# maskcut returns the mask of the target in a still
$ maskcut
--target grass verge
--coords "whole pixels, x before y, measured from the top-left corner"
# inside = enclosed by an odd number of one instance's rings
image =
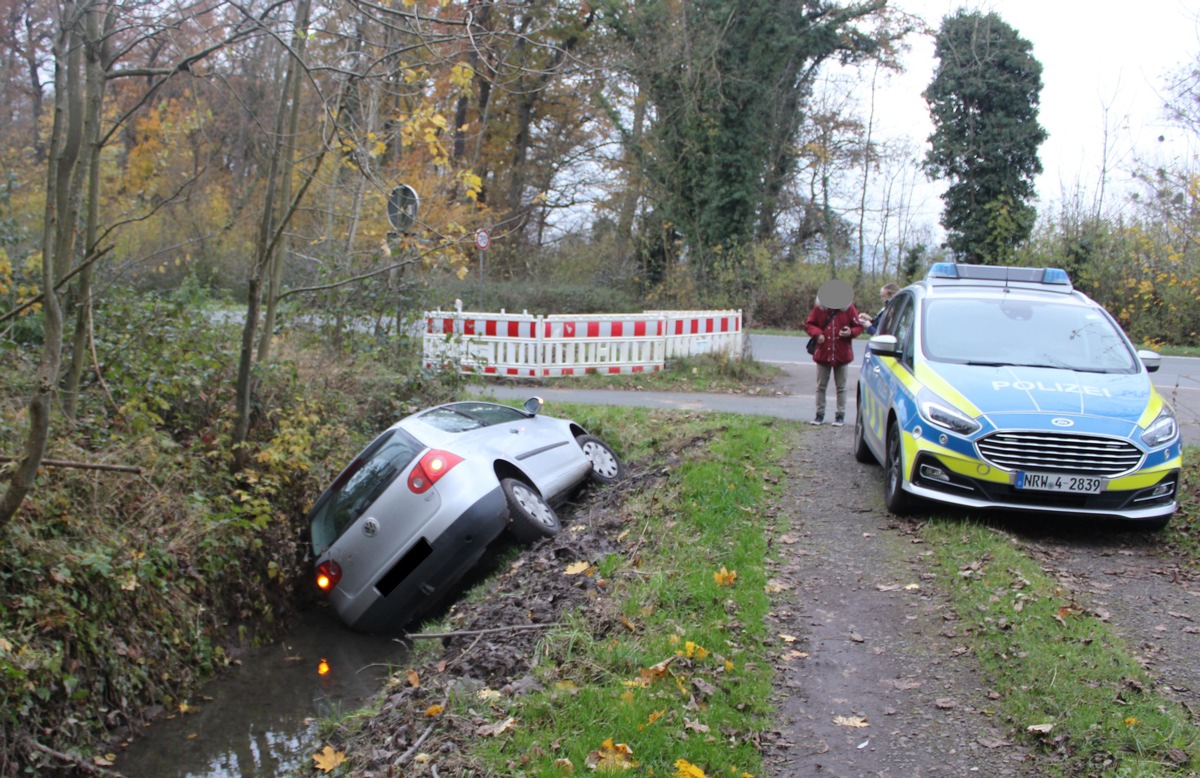
[[[683,415],[644,410],[572,406],[556,409],[613,443],[628,461],[648,462],[668,473],[655,489],[636,489],[621,507],[623,531],[616,552],[599,555],[571,574],[592,577],[595,600],[565,615],[532,651],[536,691],[525,696],[469,687],[449,691],[443,715],[468,724],[474,736],[459,740],[472,775],[551,776],[636,766],[629,774],[695,777],[761,775],[762,765],[755,734],[773,726],[771,665],[763,650],[767,540],[760,517],[777,490],[776,462],[791,433],[785,427],[732,416]],[[1063,775],[1106,774],[1138,776],[1195,774],[1200,736],[1187,711],[1154,692],[1154,683],[1109,625],[1077,603],[1006,535],[970,522],[934,520],[922,528],[939,584],[954,600],[970,642],[996,693],[992,714],[1009,726],[1013,738],[1025,738],[1053,757],[1042,766]],[[496,597],[485,585],[471,596]],[[382,731],[403,731],[394,720]]]
[[[640,765],[640,774],[738,776],[758,774],[761,766],[755,736],[770,720],[771,669],[763,651],[767,541],[760,518],[762,505],[776,491],[777,471],[761,463],[778,461],[785,438],[768,425],[732,416],[695,416],[681,422],[637,425],[650,432],[642,442],[669,439],[707,440],[704,446],[691,446],[659,490],[636,495],[623,509],[631,518],[619,539],[621,551],[592,561],[583,573],[603,582],[604,607],[574,614],[540,643],[535,671],[542,689],[526,696],[491,700],[485,707],[475,695],[451,700],[449,714],[478,718],[486,708],[485,731],[496,735],[475,740],[470,758],[485,774],[558,777],[571,769],[579,772]]]
[[[1063,775],[1106,774],[1129,776],[1194,775],[1199,765],[1200,734],[1186,709],[1152,691],[1152,681],[1111,627],[1081,605],[1004,534],[974,522],[932,521],[922,531],[933,549],[941,583],[948,589],[969,633],[976,656],[995,686],[997,708],[1013,728],[1060,758]]]

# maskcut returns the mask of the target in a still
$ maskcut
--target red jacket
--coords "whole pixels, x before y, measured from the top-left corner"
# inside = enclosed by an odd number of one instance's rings
[[[858,312],[852,303],[848,308],[842,309],[832,312],[818,305],[813,308],[804,325],[805,331],[811,336],[824,335],[825,341],[819,344],[813,356],[814,363],[833,366],[848,364],[854,360],[852,340],[863,332],[863,327],[858,321]],[[837,334],[844,325],[850,327],[850,337],[841,337]]]

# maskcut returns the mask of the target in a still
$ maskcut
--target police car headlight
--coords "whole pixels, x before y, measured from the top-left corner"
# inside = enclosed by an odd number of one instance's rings
[[[1178,426],[1174,415],[1170,408],[1165,407],[1154,422],[1150,424],[1140,437],[1147,446],[1154,448],[1173,440],[1178,434]]]
[[[935,395],[926,391],[920,399],[921,415],[931,423],[960,435],[969,435],[981,429],[981,424],[965,414],[950,406]]]

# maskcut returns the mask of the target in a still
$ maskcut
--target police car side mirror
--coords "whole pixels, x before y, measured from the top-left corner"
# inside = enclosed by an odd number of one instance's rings
[[[1160,354],[1154,351],[1146,350],[1140,350],[1136,353],[1148,372],[1151,373],[1155,372],[1161,367],[1161,358]]]
[[[898,343],[897,338],[893,335],[874,335],[868,342],[868,348],[874,353],[889,356],[894,356],[898,351]]]

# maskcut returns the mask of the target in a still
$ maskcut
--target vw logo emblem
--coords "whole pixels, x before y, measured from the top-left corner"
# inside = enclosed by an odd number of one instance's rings
[[[377,520],[373,518],[368,518],[364,523],[362,528],[364,533],[368,537],[374,537],[378,531],[379,527]]]
[[[1066,418],[1054,418],[1051,422],[1054,426],[1061,427],[1072,427],[1074,423],[1073,420]]]

